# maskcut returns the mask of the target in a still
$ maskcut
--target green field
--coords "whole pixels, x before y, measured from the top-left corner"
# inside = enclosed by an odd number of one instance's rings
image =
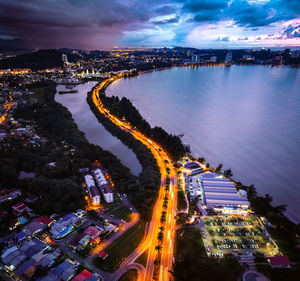
[[[138,246],[144,235],[145,229],[145,222],[140,221],[128,230],[119,238],[110,245],[105,249],[109,256],[105,260],[101,260],[101,259],[97,257],[94,259],[94,263],[100,268],[106,271],[112,272],[115,271],[127,256],[134,251],[134,249]]]

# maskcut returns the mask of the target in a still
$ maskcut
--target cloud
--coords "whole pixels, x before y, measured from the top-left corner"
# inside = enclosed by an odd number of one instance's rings
[[[156,46],[161,44],[182,45],[192,42],[196,44],[215,44],[217,38],[223,39],[228,37],[229,41],[219,41],[219,44],[238,42],[239,44],[252,42],[254,37],[269,38],[282,38],[279,40],[289,40],[293,42],[298,38],[300,32],[295,22],[289,22],[300,18],[300,0],[294,0],[167,0],[109,0],[43,0],[41,5],[41,0],[1,0],[0,11],[0,45],[21,42],[20,47],[45,48],[67,47],[89,49],[107,49],[119,43],[132,45],[141,43],[151,45],[151,39]],[[191,40],[191,35],[196,28],[203,31],[204,37],[199,40]],[[237,40],[248,36],[249,40]],[[274,34],[274,37],[267,37],[268,34]],[[221,26],[224,22],[229,23],[225,26]],[[168,38],[164,41],[164,33]],[[287,22],[292,25],[288,28]],[[283,26],[286,30],[284,33]]]
[[[158,25],[162,25],[169,24],[178,23],[180,19],[180,17],[176,16],[176,17],[165,19],[156,21],[152,21],[153,24]]]
[[[183,7],[183,10],[191,12],[197,12],[205,10],[215,10],[224,8],[228,6],[229,1],[227,0],[190,0],[186,2]]]
[[[300,37],[300,24],[298,24],[294,26],[291,25],[291,24],[283,31],[283,35],[287,38],[295,38]]]
[[[218,42],[222,41],[220,42],[229,42],[230,41],[230,37],[228,36],[224,37],[221,37],[223,38],[219,37],[215,40]]]

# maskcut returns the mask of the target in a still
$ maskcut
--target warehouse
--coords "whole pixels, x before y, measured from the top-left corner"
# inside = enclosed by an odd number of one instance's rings
[[[247,197],[241,195],[237,190],[233,182],[228,179],[221,176],[215,173],[206,173],[201,175],[200,183],[200,187],[202,194],[202,203],[205,208],[213,209],[215,211],[226,213],[233,213],[243,212],[250,207]]]

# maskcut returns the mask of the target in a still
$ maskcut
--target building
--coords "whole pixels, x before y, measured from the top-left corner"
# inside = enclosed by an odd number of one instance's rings
[[[62,54],[62,60],[64,63],[68,63],[68,59],[66,54]]]
[[[225,63],[229,64],[232,63],[232,52],[228,52],[226,55],[225,59]]]
[[[14,189],[10,190],[6,189],[2,189],[0,192],[0,202],[4,202],[8,200],[12,200],[20,196],[21,194],[20,190],[18,189]]]
[[[94,275],[88,271],[87,270],[83,270],[80,274],[76,275],[72,280],[73,281],[97,281],[101,279],[96,275],[94,273]]]
[[[200,165],[196,162],[188,162],[188,163],[184,165],[184,168],[188,170],[189,171],[191,175],[197,174],[203,172],[203,171]]]
[[[88,187],[89,194],[93,204],[100,204],[101,200],[99,192],[96,186],[90,186],[92,187]]]
[[[205,173],[201,174],[200,181],[200,186],[202,195],[201,199],[204,206],[209,209],[213,209],[215,211],[226,213],[233,213],[244,212],[248,210],[250,206],[250,204],[245,194],[241,195],[237,190],[233,182],[228,179],[221,176],[215,173]]]
[[[19,202],[15,204],[12,207],[12,208],[17,216],[18,216],[25,212],[25,211],[29,211],[30,210],[28,206],[22,202]]]
[[[87,174],[86,176],[85,174],[85,181],[88,188],[96,185],[94,180],[92,176],[92,175]]]
[[[192,62],[197,63],[201,62],[200,61],[200,55],[193,55],[192,58]]]
[[[101,170],[102,169],[95,169],[94,171],[93,169],[93,174],[99,187],[102,185],[107,184],[107,182],[103,173]]]
[[[79,220],[79,219],[75,214],[71,213],[64,216],[64,217],[59,220],[52,223],[50,232],[53,237],[57,239],[61,238],[67,235],[72,231],[74,226]]]
[[[107,203],[112,203],[114,199],[113,197],[113,193],[110,187],[106,184],[105,184],[100,187],[100,188],[103,195],[104,199]]]
[[[217,56],[211,56],[210,59],[211,62],[216,63],[217,61]]]
[[[291,264],[291,263],[287,256],[272,256],[274,257],[269,257],[268,260],[272,268],[290,268]]]
[[[94,171],[93,169],[93,174],[104,198],[105,202],[110,203],[112,203],[114,199],[113,198],[113,193],[110,187],[109,186],[107,181],[101,169],[95,169]]]

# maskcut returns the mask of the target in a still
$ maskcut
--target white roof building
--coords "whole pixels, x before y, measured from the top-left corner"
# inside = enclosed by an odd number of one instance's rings
[[[85,181],[88,188],[94,186],[95,186],[95,182],[92,176],[92,175],[87,174],[86,176],[85,174]]]
[[[103,185],[107,184],[107,182],[104,175],[103,174],[101,170],[102,169],[97,169],[93,170],[93,173],[99,187],[101,187]]]

